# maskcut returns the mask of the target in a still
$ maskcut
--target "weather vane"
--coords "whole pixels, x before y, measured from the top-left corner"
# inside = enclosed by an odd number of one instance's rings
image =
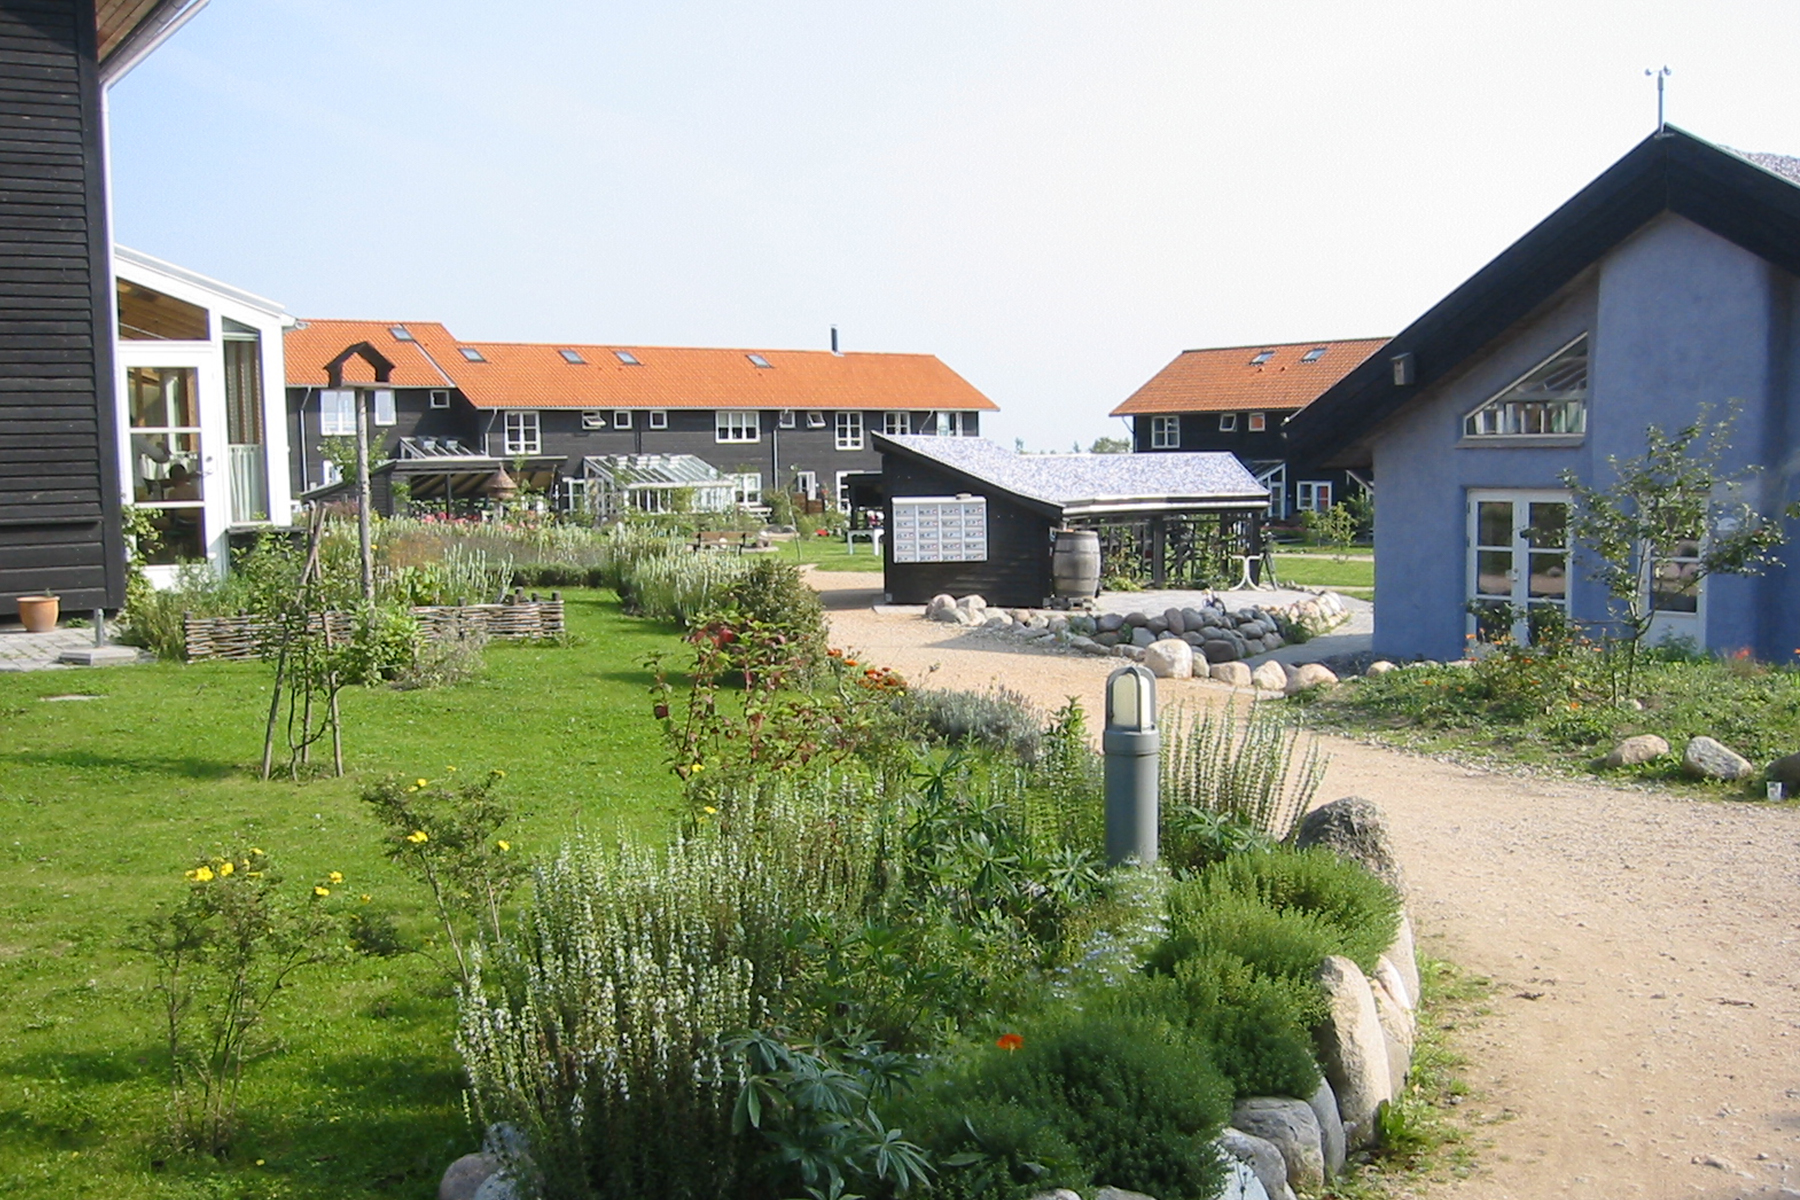
[[[1645,76],[1655,78],[1657,91],[1657,137],[1666,136],[1666,123],[1664,113],[1664,101],[1665,81],[1672,73],[1672,69],[1665,65],[1659,69],[1646,68],[1644,72]]]

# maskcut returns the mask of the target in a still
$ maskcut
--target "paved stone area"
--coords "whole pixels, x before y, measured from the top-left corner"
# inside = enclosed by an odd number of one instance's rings
[[[57,661],[62,652],[92,647],[94,637],[92,629],[62,628],[43,634],[26,633],[18,625],[0,625],[0,672],[12,672],[71,669]],[[149,656],[139,653],[136,661],[149,661]]]

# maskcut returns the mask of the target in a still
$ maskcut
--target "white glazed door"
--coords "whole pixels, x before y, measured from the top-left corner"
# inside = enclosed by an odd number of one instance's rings
[[[1566,493],[1553,491],[1471,491],[1468,500],[1467,596],[1469,601],[1468,632],[1476,642],[1490,643],[1506,639],[1529,645],[1540,623],[1551,617],[1567,618],[1569,549],[1568,532],[1569,499]]]

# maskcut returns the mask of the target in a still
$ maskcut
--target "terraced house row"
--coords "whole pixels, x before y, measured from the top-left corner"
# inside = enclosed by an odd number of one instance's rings
[[[650,507],[677,489],[747,504],[761,503],[764,491],[780,486],[815,499],[841,501],[847,476],[881,469],[871,439],[874,434],[974,437],[993,402],[933,355],[917,354],[465,341],[437,322],[314,320],[299,322],[285,335],[290,474],[302,494],[340,483],[344,438],[355,435],[355,384],[372,389],[371,435],[385,464],[377,473],[374,502],[388,510],[401,490],[414,502],[453,505],[528,488],[563,509],[593,506],[610,497]],[[372,368],[358,358],[347,364],[339,387],[330,386],[325,364],[360,342],[394,364],[387,383],[377,388]]]

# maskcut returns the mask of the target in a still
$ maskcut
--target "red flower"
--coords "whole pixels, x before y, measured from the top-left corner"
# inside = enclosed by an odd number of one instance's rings
[[[1022,1047],[1023,1043],[1023,1037],[1015,1033],[1006,1033],[997,1039],[996,1046],[1010,1053]]]

